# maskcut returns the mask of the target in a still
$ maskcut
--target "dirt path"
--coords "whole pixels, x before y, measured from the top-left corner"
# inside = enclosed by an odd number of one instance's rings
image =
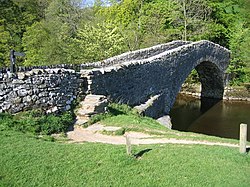
[[[124,145],[126,142],[125,136],[119,136],[105,135],[100,133],[100,131],[114,131],[119,129],[119,127],[106,127],[100,124],[95,124],[87,128],[77,127],[79,128],[74,128],[74,130],[67,133],[67,135],[70,140],[70,142],[74,143],[87,142],[94,142],[111,144]],[[208,145],[213,146],[217,145],[219,146],[234,147],[238,147],[238,145],[236,144],[225,143],[217,142],[199,141],[180,139],[167,138],[163,138],[160,136],[156,136],[143,133],[135,132],[127,132],[125,135],[129,137],[131,144],[139,145],[140,144],[182,144],[203,145]]]

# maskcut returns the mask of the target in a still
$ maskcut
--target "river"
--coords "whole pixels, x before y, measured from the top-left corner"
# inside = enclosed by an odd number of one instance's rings
[[[210,135],[227,138],[239,139],[239,127],[242,122],[248,124],[248,141],[250,141],[250,102],[238,101],[228,101],[206,100],[201,100],[196,98],[181,94],[179,94],[176,99],[175,103],[170,112],[171,119],[173,124],[172,129],[183,131],[200,133]]]

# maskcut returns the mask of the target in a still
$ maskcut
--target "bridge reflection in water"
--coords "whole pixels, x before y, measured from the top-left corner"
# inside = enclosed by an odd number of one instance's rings
[[[239,139],[239,127],[240,123],[245,123],[250,125],[250,103],[242,101],[221,101],[210,99],[199,99],[179,94],[176,99],[175,103],[170,112],[171,120],[172,118],[173,129],[183,131],[194,132],[227,138]],[[248,141],[250,141],[250,128],[248,128]]]

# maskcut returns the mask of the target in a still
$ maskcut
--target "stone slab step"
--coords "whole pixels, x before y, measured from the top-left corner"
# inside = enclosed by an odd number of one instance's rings
[[[85,116],[83,117],[77,116],[75,123],[75,125],[81,125],[87,123],[90,118]]]
[[[107,104],[108,106],[108,101],[106,97],[107,96],[99,95],[87,95],[84,100],[85,101],[80,102],[80,107],[77,111],[76,113],[77,117],[77,121],[76,122],[77,124],[82,123],[82,124],[87,122],[91,116],[95,114],[102,113],[106,112]]]

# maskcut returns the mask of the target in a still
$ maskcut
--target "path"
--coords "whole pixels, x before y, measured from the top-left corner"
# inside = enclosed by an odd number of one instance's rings
[[[121,145],[125,145],[126,141],[124,136],[119,136],[105,135],[100,133],[100,131],[115,131],[119,129],[119,127],[106,127],[100,124],[95,124],[87,128],[78,127],[73,130],[68,132],[67,135],[70,140],[70,142],[74,143],[87,142],[94,142],[112,144]],[[126,136],[130,137],[131,144],[139,145],[140,144],[187,144],[200,145],[219,146],[234,147],[238,147],[238,145],[236,144],[225,143],[217,142],[199,141],[180,139],[169,138],[165,138],[160,136],[152,135],[147,134],[138,132],[126,132]]]

